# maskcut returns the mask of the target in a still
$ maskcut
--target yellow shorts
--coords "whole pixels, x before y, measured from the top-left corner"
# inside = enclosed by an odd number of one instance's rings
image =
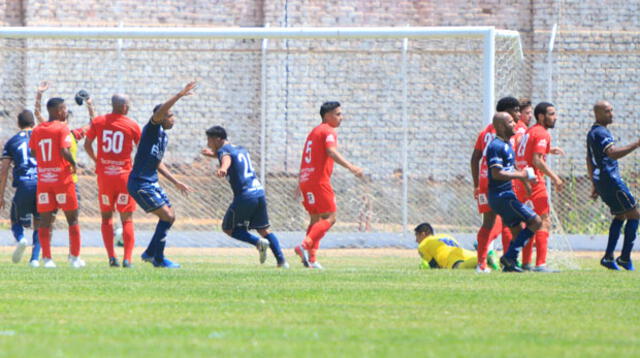
[[[474,266],[477,264],[477,256],[475,252],[461,248],[454,248],[450,253],[447,259],[447,263],[446,268],[449,269],[453,268],[454,264],[460,261],[462,262],[462,266],[465,268],[470,268],[466,266],[476,267]],[[474,259],[476,263],[471,263]],[[459,267],[457,268],[463,268],[463,267]]]

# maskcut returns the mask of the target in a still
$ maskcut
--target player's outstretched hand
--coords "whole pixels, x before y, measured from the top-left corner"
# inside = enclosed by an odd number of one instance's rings
[[[188,196],[193,190],[187,185],[179,181],[175,184],[181,193]]]
[[[364,173],[363,169],[359,167],[355,166],[353,166],[350,170],[356,177],[361,178],[363,177]]]
[[[210,157],[214,158],[215,156],[215,155],[212,150],[208,148],[205,148],[201,150],[201,154],[204,156]]]
[[[561,179],[559,177],[557,181],[554,181],[554,184],[557,191],[560,192],[563,190],[565,182]]]
[[[217,169],[215,175],[220,178],[222,178],[226,177],[227,173],[227,170],[221,169]]]
[[[554,147],[550,149],[550,153],[554,155],[565,155],[565,153],[563,149],[559,147]]]
[[[184,88],[184,89],[179,92],[180,97],[192,95],[195,93],[193,91],[196,87],[197,89],[197,82],[195,81],[191,81],[193,82],[189,82]]]
[[[46,81],[41,81],[37,89],[37,92],[43,93],[44,92],[49,88],[49,83]]]

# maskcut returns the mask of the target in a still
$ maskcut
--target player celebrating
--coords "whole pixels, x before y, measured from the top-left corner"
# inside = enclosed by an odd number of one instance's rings
[[[289,267],[280,248],[279,240],[269,229],[269,223],[265,193],[253,169],[249,154],[245,148],[231,144],[228,140],[226,130],[220,126],[214,126],[206,130],[208,148],[203,150],[202,154],[219,160],[220,166],[215,174],[221,178],[227,177],[234,193],[234,198],[224,217],[222,225],[223,231],[231,237],[255,246],[259,250],[261,264],[265,262],[267,247],[270,247],[279,267],[285,268]],[[258,238],[248,232],[248,229],[256,229],[263,238]]]
[[[135,201],[131,198],[127,189],[127,182],[131,169],[131,154],[135,145],[140,141],[141,132],[138,124],[126,116],[130,107],[129,97],[116,93],[112,98],[112,113],[94,118],[88,132],[84,147],[88,155],[96,164],[96,170],[98,186],[98,193],[102,222],[101,229],[103,240],[108,255],[110,267],[118,267],[119,263],[114,250],[114,232],[112,219],[114,209],[120,213],[123,231],[124,251],[123,267],[131,268],[131,257],[135,241],[134,235],[133,214],[136,208]],[[97,143],[97,156],[94,152],[92,145],[95,139]]]
[[[193,90],[196,86],[196,82],[190,82],[179,92],[164,103],[158,105],[154,108],[153,115],[147,124],[143,128],[139,145],[134,161],[133,167],[129,176],[127,187],[129,193],[145,212],[150,212],[159,217],[158,224],[146,250],[141,256],[143,261],[151,262],[155,267],[172,268],[180,268],[179,264],[175,263],[164,257],[164,250],[166,243],[166,235],[175,220],[175,215],[168,198],[164,191],[158,184],[158,172],[175,185],[180,191],[186,194],[191,191],[189,187],[173,177],[166,166],[161,162],[168,143],[168,136],[166,132],[174,126],[175,118],[170,109],[180,98],[193,94]]]
[[[47,103],[47,109],[50,120],[40,124],[34,129],[28,145],[35,154],[38,167],[37,200],[37,209],[41,216],[39,235],[44,261],[44,267],[49,268],[57,267],[52,259],[50,247],[51,241],[51,227],[54,217],[54,210],[60,208],[64,211],[68,225],[70,245],[70,252],[69,261],[72,267],[77,268],[85,266],[84,261],[79,258],[81,241],[78,219],[78,202],[72,176],[76,171],[76,163],[69,149],[71,145],[70,131],[66,123],[68,112],[63,99],[55,97],[50,99]]]
[[[491,122],[478,136],[475,144],[470,163],[472,176],[474,184],[474,195],[476,199],[479,213],[483,215],[482,225],[477,235],[478,249],[477,247],[478,263],[477,271],[485,273],[490,272],[487,266],[487,257],[490,243],[500,234],[502,234],[503,251],[507,250],[512,238],[511,231],[503,222],[501,218],[494,213],[488,203],[488,168],[486,154],[486,149],[491,141],[495,138],[496,130]],[[520,117],[520,106],[518,100],[513,97],[504,97],[497,102],[496,109],[499,112],[506,112],[513,116],[514,121]],[[496,265],[494,269],[499,268]]]
[[[522,272],[521,268],[517,266],[517,257],[521,249],[539,228],[541,224],[540,218],[530,209],[518,201],[512,189],[512,179],[535,182],[535,176],[530,177],[525,170],[516,170],[515,165],[515,156],[509,140],[514,133],[515,122],[511,114],[504,112],[498,112],[493,118],[493,123],[497,135],[488,146],[486,155],[489,168],[488,177],[488,186],[489,190],[488,201],[492,210],[502,217],[504,224],[510,227],[515,237],[506,253],[501,257],[500,261],[505,272]],[[527,227],[522,229],[519,224],[524,221]]]
[[[551,225],[549,214],[549,197],[544,178],[544,174],[550,177],[559,192],[562,188],[563,182],[557,174],[553,172],[546,162],[546,156],[551,152],[551,137],[547,129],[554,128],[557,117],[555,108],[552,103],[542,102],[536,106],[534,113],[537,123],[529,129],[519,142],[516,155],[516,166],[521,169],[529,167],[533,168],[537,179],[536,183],[532,185],[530,193],[521,185],[514,185],[515,192],[519,200],[524,203],[530,202],[535,212],[542,219],[542,226],[535,234],[533,239],[528,243],[523,251],[523,269],[539,272],[552,272],[546,266],[546,260],[549,232]],[[536,266],[532,267],[531,261],[532,257],[532,245],[535,240],[536,248]]]
[[[28,146],[34,123],[34,114],[28,110],[24,110],[18,116],[18,126],[21,130],[6,142],[2,156],[2,168],[0,174],[0,210],[5,206],[4,195],[9,169],[13,162],[13,179],[12,186],[16,189],[12,200],[10,212],[11,230],[17,242],[17,246],[12,256],[12,260],[15,264],[20,261],[28,243],[24,236],[23,227],[30,227],[33,216],[33,245],[30,263],[32,267],[39,267],[40,244],[38,238],[39,215],[36,209],[37,169],[36,161]]]
[[[320,112],[322,123],[314,128],[307,137],[303,152],[299,177],[299,189],[303,197],[303,204],[310,217],[310,221],[305,238],[301,245],[295,246],[295,252],[301,259],[304,267],[322,269],[321,265],[315,260],[320,241],[325,234],[336,223],[336,209],[335,196],[330,182],[334,161],[351,171],[357,177],[362,177],[363,170],[347,161],[337,150],[337,136],[335,128],[339,127],[343,118],[340,103],[336,102],[326,102],[321,105]]]
[[[418,251],[422,259],[420,268],[437,268],[460,269],[474,269],[477,265],[477,256],[475,252],[461,248],[457,241],[452,236],[440,234],[435,235],[432,226],[428,223],[422,223],[414,229],[415,238],[418,245]],[[489,262],[495,260],[495,253],[490,251],[488,257]]]
[[[608,242],[604,256],[600,262],[602,266],[614,270],[620,270],[620,266],[630,271],[634,270],[631,258],[631,253],[636,236],[640,216],[635,199],[622,179],[620,174],[617,161],[640,147],[640,140],[628,145],[619,147],[614,146],[614,138],[606,127],[613,122],[613,108],[611,104],[605,101],[599,101],[594,106],[595,122],[587,136],[587,169],[593,184],[591,197],[595,199],[599,195],[609,208],[614,217],[610,226]],[[624,230],[624,241],[620,257],[614,260],[613,255],[623,224],[627,221]]]

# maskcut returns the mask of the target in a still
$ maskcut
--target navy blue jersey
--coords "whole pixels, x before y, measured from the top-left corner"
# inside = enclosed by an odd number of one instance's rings
[[[231,144],[226,144],[217,151],[217,155],[220,161],[226,155],[230,156],[231,160],[231,164],[227,172],[227,176],[233,191],[235,198],[242,197],[246,198],[264,195],[264,191],[253,169],[249,154],[246,149],[240,146],[236,146]]]
[[[160,124],[154,124],[151,120],[143,128],[132,170],[130,174],[130,178],[140,181],[151,182],[157,182],[158,178],[157,169],[162,159],[168,143],[168,136]]]
[[[592,126],[592,127],[587,136],[587,146],[588,154],[594,167],[593,176],[594,180],[599,180],[601,175],[610,178],[619,178],[620,176],[617,160],[610,158],[605,152],[608,147],[612,146],[614,142],[614,138],[606,127],[596,124]]]
[[[37,165],[35,157],[33,156],[29,147],[29,141],[31,134],[31,130],[22,130],[7,141],[4,147],[2,157],[12,159],[14,165],[13,170],[13,187],[17,187],[18,184],[37,184]]]
[[[511,180],[506,180],[506,181],[494,179],[492,175],[492,168],[496,167],[506,171],[514,171],[515,167],[515,156],[511,145],[509,141],[505,142],[500,137],[496,137],[488,144],[486,155],[488,168],[489,190],[490,194],[495,194],[507,191],[512,191],[512,187]]]

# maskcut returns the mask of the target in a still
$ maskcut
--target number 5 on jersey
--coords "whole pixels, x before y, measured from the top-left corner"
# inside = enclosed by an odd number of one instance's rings
[[[102,149],[103,153],[107,153],[112,152],[117,154],[121,152],[123,148],[124,134],[120,131],[105,130],[104,129],[102,133]]]

